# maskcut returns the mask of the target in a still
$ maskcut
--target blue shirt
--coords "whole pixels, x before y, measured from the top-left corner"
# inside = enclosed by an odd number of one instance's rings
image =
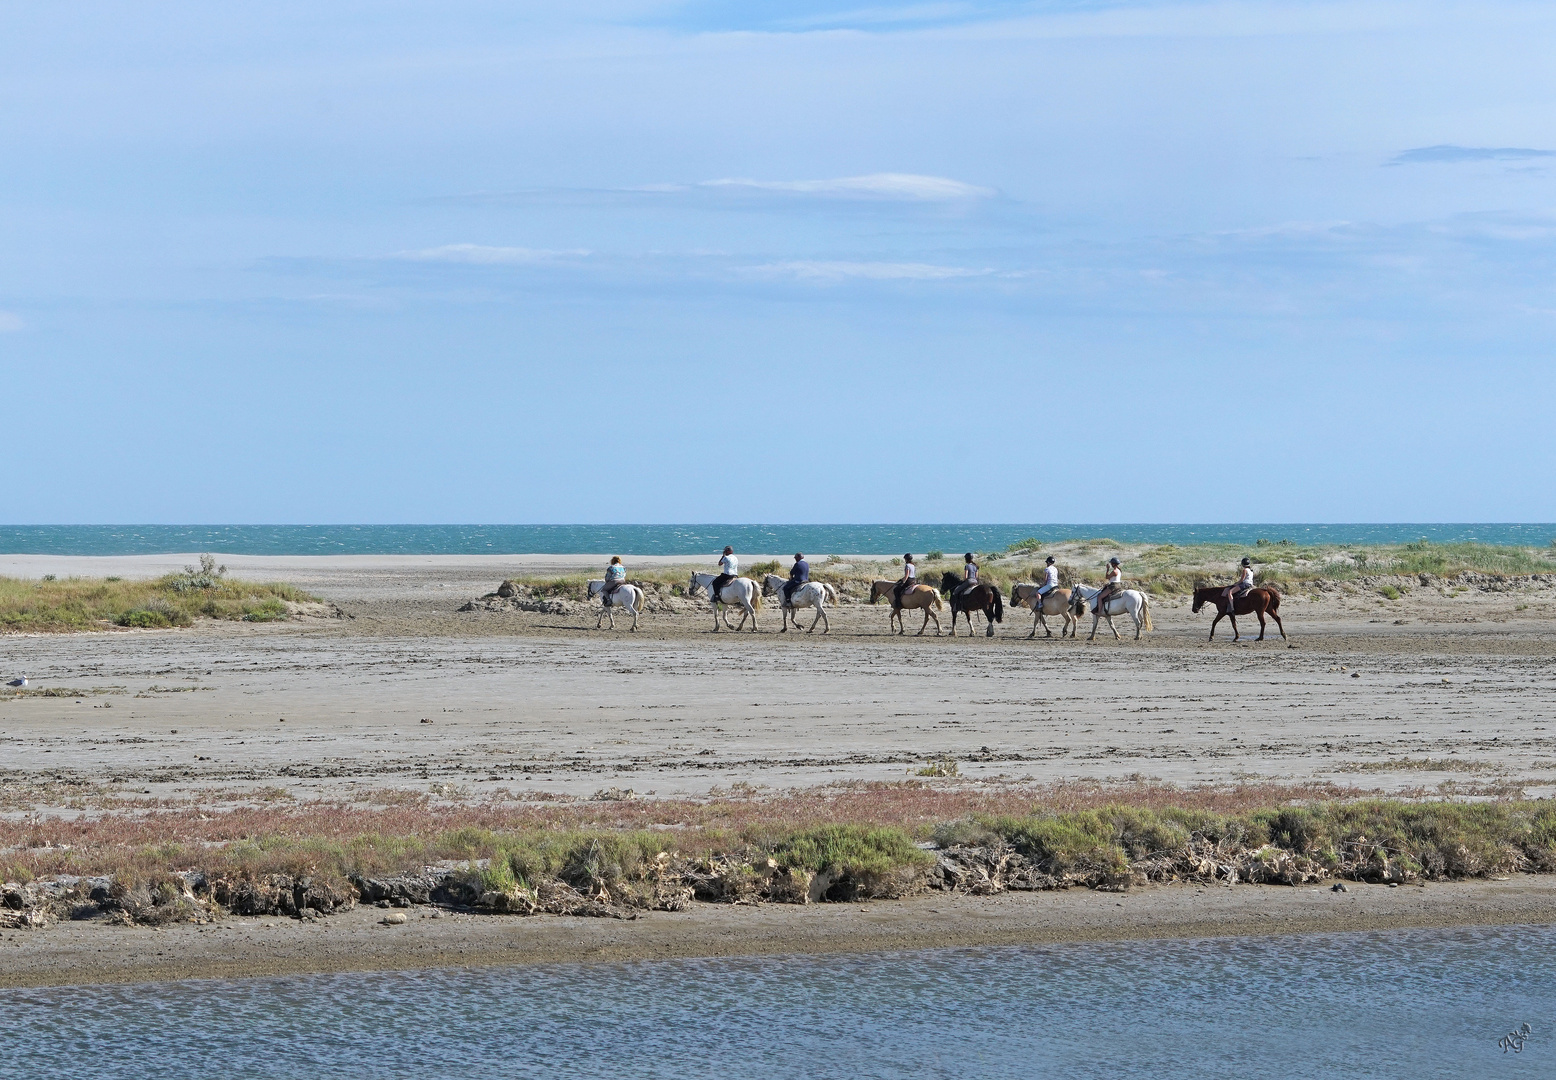
[[[797,560],[791,570],[790,580],[798,583],[808,582],[809,578],[809,566],[807,560]]]
[[[620,564],[611,564],[606,571],[606,582],[619,582],[625,579],[625,567]]]

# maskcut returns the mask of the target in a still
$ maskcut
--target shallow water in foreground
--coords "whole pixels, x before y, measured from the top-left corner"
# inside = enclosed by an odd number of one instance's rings
[[[30,1077],[204,1076],[286,1078],[425,1076],[453,1077],[1048,1077],[1511,1077],[1556,1075],[1556,928],[1538,927],[996,948],[835,957],[679,961],[340,975],[0,992],[0,1074]],[[1520,1054],[1499,1049],[1498,1039],[1525,1022],[1534,1030]]]

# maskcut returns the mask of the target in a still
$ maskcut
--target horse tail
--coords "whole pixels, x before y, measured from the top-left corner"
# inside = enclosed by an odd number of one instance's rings
[[[763,595],[761,588],[755,588],[753,591],[755,595],[752,605],[754,611],[761,611]]]
[[[934,609],[938,611],[943,610],[944,606],[940,592],[936,589],[933,593],[933,601]]]
[[[1003,604],[1003,599],[1000,589],[993,589],[994,597],[994,618],[996,622],[1002,622],[1004,609]]]
[[[1267,588],[1266,591],[1269,598],[1267,610],[1272,614],[1277,612],[1280,604],[1281,595],[1273,588]]]
[[[1142,625],[1144,630],[1149,631],[1154,630],[1150,610],[1149,596],[1142,591]]]

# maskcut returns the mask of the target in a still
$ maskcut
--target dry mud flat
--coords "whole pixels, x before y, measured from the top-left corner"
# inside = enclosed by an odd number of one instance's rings
[[[1020,611],[992,638],[888,636],[884,607],[839,607],[832,635],[776,634],[712,634],[706,613],[654,617],[640,634],[592,630],[593,617],[455,611],[465,595],[430,604],[404,598],[342,604],[355,618],[290,625],[0,638],[7,669],[29,672],[35,688],[25,696],[0,696],[0,812],[64,811],[97,794],[195,801],[249,796],[356,799],[383,787],[473,799],[528,793],[585,798],[614,789],[641,797],[706,794],[715,787],[791,788],[842,780],[902,780],[936,758],[957,761],[961,782],[1147,778],[1183,784],[1319,779],[1386,790],[1545,794],[1555,790],[1556,626],[1544,600],[1497,596],[1387,605],[1383,622],[1376,601],[1289,601],[1289,641],[1205,642],[1208,619],[1172,602],[1157,606],[1156,631],[1138,642],[1026,640]]]
[[[1556,881],[1542,876],[1496,882],[1475,881],[1411,887],[1351,884],[1344,894],[1324,888],[1161,886],[1120,893],[1084,891],[920,898],[851,905],[695,905],[686,912],[653,912],[634,922],[570,917],[535,919],[416,910],[404,922],[384,924],[385,911],[367,906],[320,920],[248,919],[152,930],[66,922],[43,933],[13,932],[0,936],[0,987],[506,964],[847,952],[1178,937],[1230,936],[1467,925],[1529,925],[1556,922]]]

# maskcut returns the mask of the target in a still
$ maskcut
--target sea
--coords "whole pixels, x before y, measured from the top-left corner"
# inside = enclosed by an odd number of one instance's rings
[[[456,1078],[815,1080],[819,1078],[1067,1078],[1351,1080],[1556,1077],[1556,927],[1506,927],[941,950],[877,954],[453,969],[0,991],[0,1074],[29,1079],[212,1076],[272,1080],[438,1076]]]
[[[1260,541],[1336,545],[1475,542],[1496,545],[1546,546],[1556,542],[1556,523],[1162,524],[648,524],[588,525],[0,525],[0,554],[115,556],[197,552],[230,555],[630,554],[664,556],[705,555],[729,544],[741,553],[770,554],[798,551],[831,554],[866,554],[995,551],[1029,538],[1043,543],[1102,538],[1128,543],[1183,545],[1217,543],[1251,546]]]

